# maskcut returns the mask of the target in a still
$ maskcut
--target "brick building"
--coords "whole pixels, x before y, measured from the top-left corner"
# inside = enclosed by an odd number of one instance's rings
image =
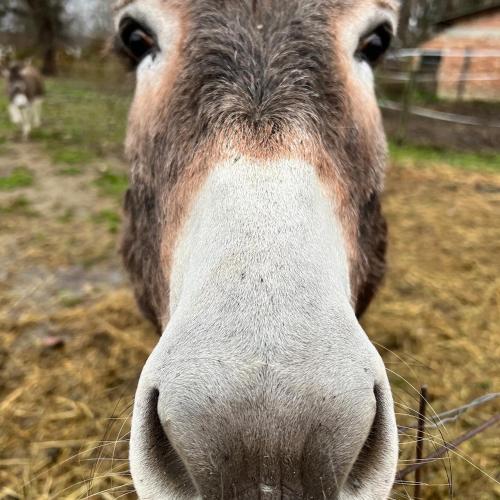
[[[496,7],[478,9],[460,16],[447,19],[438,24],[438,33],[422,46],[424,53],[421,62],[421,68],[424,73],[435,73],[438,96],[445,99],[462,100],[500,101],[500,4]]]

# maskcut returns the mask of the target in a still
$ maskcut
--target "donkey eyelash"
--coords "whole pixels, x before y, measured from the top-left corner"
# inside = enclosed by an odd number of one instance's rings
[[[390,47],[393,39],[393,29],[389,23],[385,22],[372,29],[360,38],[356,54],[359,59],[365,61],[373,67],[377,66],[383,59]]]
[[[129,17],[125,17],[120,23],[118,33],[113,37],[112,46],[112,50],[125,64],[130,71],[134,71],[137,67],[147,56],[152,55],[154,56],[159,49],[156,39],[149,28]]]
[[[126,70],[130,72],[135,71],[138,65],[138,62],[132,58],[130,56],[128,52],[123,45],[119,35],[117,34],[112,37],[110,41],[109,47],[109,51],[124,65]]]

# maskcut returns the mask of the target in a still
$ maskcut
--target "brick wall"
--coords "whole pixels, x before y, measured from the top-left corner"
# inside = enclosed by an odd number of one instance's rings
[[[438,73],[438,95],[443,98],[450,99],[500,101],[500,8],[497,12],[489,13],[459,22],[448,28],[422,46],[426,49],[450,49],[454,51],[463,52],[464,56],[443,56]],[[486,57],[474,56],[475,52],[493,51],[499,53],[494,57]],[[461,82],[461,80],[475,77],[479,78],[479,80]],[[467,53],[471,57],[464,57]]]

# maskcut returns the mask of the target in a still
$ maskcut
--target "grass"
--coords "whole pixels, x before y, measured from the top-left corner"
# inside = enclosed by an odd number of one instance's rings
[[[58,175],[73,176],[74,176],[82,174],[82,170],[80,167],[76,166],[65,166],[67,167],[63,167],[58,170]]]
[[[128,85],[121,84],[112,88],[108,85],[104,86],[99,81],[93,82],[68,78],[46,80],[47,96],[44,103],[43,118],[43,126],[32,133],[31,141],[42,145],[54,163],[69,165],[81,165],[111,155],[121,155],[132,88]],[[0,144],[20,137],[19,130],[9,122],[7,111],[7,99],[4,92],[0,92]]]
[[[68,208],[64,210],[63,214],[58,217],[58,221],[64,224],[68,223],[73,221],[75,216],[75,210],[72,208]]]
[[[8,191],[26,187],[32,186],[34,182],[34,177],[31,171],[25,167],[16,167],[9,175],[0,177],[0,191]]]
[[[82,304],[83,300],[82,296],[73,292],[69,290],[61,290],[58,295],[59,301],[62,306],[67,308],[71,308]]]
[[[21,215],[29,217],[35,217],[39,215],[31,206],[30,202],[25,196],[20,196],[11,201],[6,204],[0,205],[0,214],[7,215]]]
[[[79,165],[87,162],[92,161],[93,157],[92,153],[86,149],[81,149],[77,147],[73,146],[67,146],[54,149],[50,154],[51,158],[53,162],[58,164],[75,165]]]
[[[108,170],[100,173],[99,177],[95,181],[95,185],[98,187],[102,194],[110,196],[117,198],[121,198],[125,192],[128,186],[128,176],[122,173]]]
[[[94,222],[101,224],[105,224],[110,232],[114,234],[118,232],[121,226],[121,217],[116,211],[107,209],[109,210],[102,210],[97,214],[93,218]]]
[[[441,165],[445,164],[449,166],[471,171],[492,172],[500,172],[500,154],[492,154],[470,153],[458,152],[428,147],[409,145],[401,145],[391,142],[389,146],[391,158],[396,164],[408,165],[417,167]]]

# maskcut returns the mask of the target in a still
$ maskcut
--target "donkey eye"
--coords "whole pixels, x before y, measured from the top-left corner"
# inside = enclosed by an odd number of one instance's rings
[[[149,30],[131,18],[126,18],[121,21],[119,29],[119,39],[122,51],[129,57],[134,64],[138,64],[147,56],[157,51],[157,44],[155,39]]]
[[[361,39],[357,51],[357,56],[362,60],[368,62],[371,66],[375,66],[383,57],[389,48],[391,44],[393,36],[392,30],[389,24],[385,23],[380,25],[372,32]]]

